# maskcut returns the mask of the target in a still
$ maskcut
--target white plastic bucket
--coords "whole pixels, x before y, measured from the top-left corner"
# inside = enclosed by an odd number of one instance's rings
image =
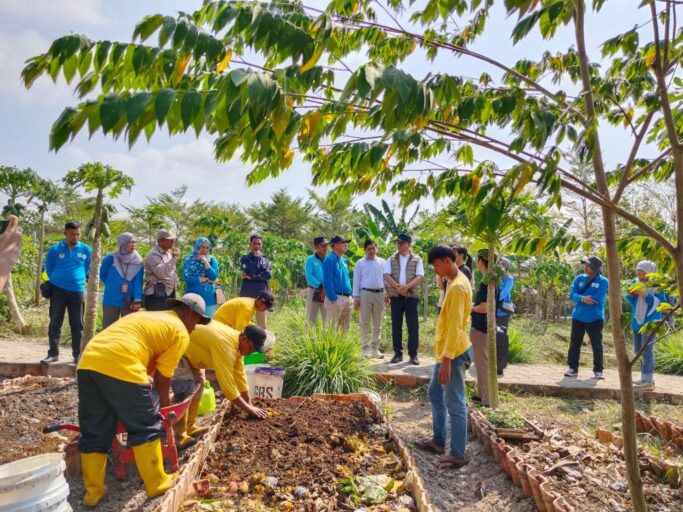
[[[263,398],[281,398],[284,380],[285,370],[284,368],[273,368],[260,366],[255,369],[253,392],[253,396]]]
[[[64,475],[66,465],[61,453],[49,453],[22,459],[0,466],[0,512],[68,512],[72,510],[67,501],[69,493],[69,487]]]
[[[255,375],[256,369],[262,367],[269,368],[270,366],[266,364],[255,364],[251,365],[245,365],[245,369],[248,385],[249,392],[252,397],[256,396],[254,393]]]

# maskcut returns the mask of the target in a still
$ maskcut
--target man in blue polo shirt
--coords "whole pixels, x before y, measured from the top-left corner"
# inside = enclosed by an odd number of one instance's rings
[[[593,352],[593,371],[596,379],[604,379],[603,372],[603,349],[602,334],[604,323],[604,308],[609,284],[608,279],[601,274],[601,270],[603,263],[598,257],[592,256],[580,262],[584,265],[584,273],[577,276],[570,290],[570,299],[576,303],[572,315],[572,324],[568,357],[568,369],[564,375],[568,377],[577,377],[580,357],[580,352],[584,336],[587,333],[591,343]]]
[[[352,299],[352,290],[349,276],[347,259],[343,257],[347,249],[349,240],[340,235],[334,235],[330,242],[332,252],[327,255],[323,263],[323,274],[324,280],[326,320],[334,327],[340,329],[344,332],[348,331],[353,304]]]
[[[323,277],[323,262],[327,254],[328,240],[324,237],[315,237],[313,242],[315,253],[307,258],[305,262],[305,276],[307,285],[306,306],[306,318],[310,324],[315,324],[319,313],[323,324],[325,320],[324,294]]]
[[[72,342],[72,351],[74,362],[78,362],[80,352],[83,327],[83,306],[85,285],[89,270],[91,253],[91,248],[87,245],[80,242],[80,226],[78,222],[71,221],[66,223],[64,231],[64,239],[50,248],[46,256],[45,269],[51,287],[50,304],[50,320],[48,332],[49,340],[49,349],[47,357],[40,362],[45,363],[58,362],[61,331],[66,310],[68,311]]]

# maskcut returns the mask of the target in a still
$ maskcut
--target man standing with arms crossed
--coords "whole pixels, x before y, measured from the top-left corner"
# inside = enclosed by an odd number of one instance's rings
[[[405,314],[408,333],[408,351],[410,359],[410,364],[418,365],[419,321],[418,314],[419,294],[417,286],[424,277],[424,269],[422,259],[411,252],[412,237],[403,233],[398,235],[396,241],[398,250],[385,262],[385,280],[390,298],[392,326],[392,337],[394,353],[391,363],[398,363],[403,361],[403,346],[402,342],[403,324],[403,318]]]
[[[327,321],[334,327],[340,329],[344,332],[348,331],[352,307],[351,299],[352,291],[349,276],[347,259],[343,256],[346,252],[349,240],[340,235],[334,235],[331,240],[332,252],[326,256],[323,265],[324,286],[326,299],[325,307]]]
[[[258,234],[252,234],[250,237],[250,253],[242,257],[240,261],[243,279],[240,291],[240,297],[249,297],[254,299],[258,298],[260,292],[269,290],[268,282],[272,277],[272,273],[269,260],[262,255],[262,237]],[[267,325],[267,311],[259,311],[256,313],[257,319],[256,323],[265,329]]]
[[[355,310],[360,310],[360,329],[363,354],[367,357],[383,358],[383,354],[379,350],[379,343],[382,315],[386,304],[384,284],[384,270],[385,260],[377,256],[377,244],[369,239],[364,242],[365,257],[357,261],[354,269],[353,282],[353,294]],[[372,319],[372,339],[369,332]]]
[[[323,262],[327,254],[328,240],[324,237],[316,237],[313,241],[315,253],[307,258],[305,264],[305,276],[307,285],[306,304],[306,318],[311,325],[315,324],[319,313],[323,324],[325,321],[325,312],[324,301],[325,293],[323,283]]]
[[[161,311],[167,309],[166,298],[176,298],[177,272],[176,266],[180,251],[174,244],[176,237],[169,231],[161,228],[157,233],[157,245],[150,250],[145,259],[144,265],[147,278],[145,289],[144,306],[147,311]]]

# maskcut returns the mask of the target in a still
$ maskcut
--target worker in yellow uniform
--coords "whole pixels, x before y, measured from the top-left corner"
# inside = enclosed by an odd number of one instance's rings
[[[209,325],[199,326],[190,336],[190,343],[173,377],[172,385],[176,399],[183,400],[191,393],[195,393],[187,413],[177,422],[174,430],[177,445],[182,448],[192,445],[196,438],[206,432],[208,428],[200,428],[195,425],[197,419],[200,401],[204,385],[202,369],[214,369],[221,390],[225,397],[237,407],[258,418],[266,418],[266,412],[253,405],[250,399],[243,357],[257,351],[262,353],[266,337],[266,331],[255,325],[248,325],[241,332],[219,322],[213,321]]]
[[[256,299],[247,297],[240,297],[229,300],[220,306],[212,318],[241,332],[247,325],[251,324],[254,316],[256,313],[256,324],[265,329],[263,320],[266,316],[257,314],[267,311],[273,311],[275,299],[273,294],[267,290],[262,290]]]
[[[106,494],[105,481],[107,458],[119,419],[128,433],[128,444],[132,446],[136,464],[145,486],[147,497],[161,495],[173,485],[174,476],[165,474],[160,437],[163,432],[158,408],[170,405],[170,392],[171,378],[179,361],[189,344],[189,335],[197,324],[206,324],[211,320],[204,315],[206,303],[198,294],[187,294],[179,299],[168,299],[169,311],[141,312],[124,317],[91,339],[82,353],[77,369],[79,408],[79,423],[82,434],[79,443],[85,489],[84,506],[95,506]],[[150,375],[153,375],[159,401],[154,400]]]

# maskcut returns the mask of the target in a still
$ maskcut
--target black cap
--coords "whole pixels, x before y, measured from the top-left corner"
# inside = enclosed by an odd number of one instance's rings
[[[266,331],[262,328],[256,325],[251,324],[251,325],[246,326],[242,333],[244,335],[248,338],[256,352],[264,352],[264,346],[266,339],[267,335]]]
[[[327,238],[322,236],[320,237],[315,237],[313,240],[314,247],[315,246],[322,244],[326,245],[330,242],[326,239]]]
[[[591,256],[586,259],[580,260],[582,264],[587,265],[596,273],[600,271],[603,265],[603,261],[599,258],[595,256]]]
[[[275,300],[273,293],[267,290],[264,290],[258,293],[257,300],[261,301],[266,307],[269,311],[273,311],[274,309],[273,307]]]
[[[334,235],[331,240],[329,244],[334,245],[337,243],[348,243],[351,241],[350,240],[341,235]]]
[[[403,242],[412,243],[412,238],[410,235],[403,233],[399,233],[396,239],[397,242]]]

